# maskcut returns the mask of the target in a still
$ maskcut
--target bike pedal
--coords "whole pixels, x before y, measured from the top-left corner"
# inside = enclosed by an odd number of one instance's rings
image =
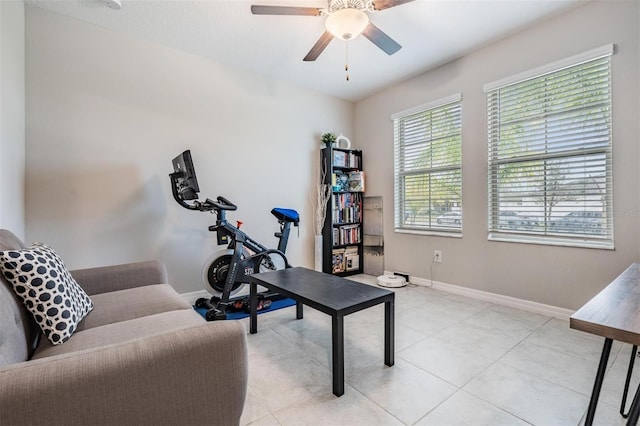
[[[225,312],[215,308],[207,311],[206,316],[205,316],[207,321],[226,320],[227,316]]]

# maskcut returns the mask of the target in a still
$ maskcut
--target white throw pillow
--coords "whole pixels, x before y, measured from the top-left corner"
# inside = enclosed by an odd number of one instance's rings
[[[25,306],[29,310],[47,338],[54,345],[60,344],[68,340],[76,329],[78,324],[93,308],[93,304],[89,297],[73,278],[65,266],[61,258],[51,248],[39,243],[35,243],[28,249],[0,251],[0,269],[3,275],[12,285],[14,290]]]

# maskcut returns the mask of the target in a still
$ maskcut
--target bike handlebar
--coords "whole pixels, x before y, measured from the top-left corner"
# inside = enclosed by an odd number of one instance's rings
[[[237,206],[223,196],[218,196],[216,202],[207,198],[204,202],[196,200],[191,204],[186,203],[179,192],[177,183],[177,179],[181,176],[179,173],[170,173],[170,177],[172,185],[172,194],[175,200],[183,207],[190,210],[209,211],[213,210],[224,211],[233,211],[237,210]]]
[[[222,210],[235,211],[238,207],[223,196],[218,196],[217,198],[217,202],[215,201],[211,201],[211,204],[216,208]]]
[[[198,202],[191,204],[186,203],[179,192],[178,187],[178,178],[183,175],[180,173],[171,173],[169,175],[171,182],[172,194],[176,202],[183,207],[190,210],[201,210]]]

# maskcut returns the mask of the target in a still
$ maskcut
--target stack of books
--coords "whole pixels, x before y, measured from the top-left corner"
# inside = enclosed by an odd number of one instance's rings
[[[353,171],[348,173],[338,172],[332,174],[332,188],[334,192],[365,192],[365,177],[363,171]]]
[[[332,161],[333,167],[356,168],[360,168],[360,157],[351,152],[342,151],[338,150],[334,150],[332,153],[333,156]]]
[[[332,252],[332,272],[334,273],[354,271],[359,269],[359,260],[358,247],[354,246],[345,248],[335,249]]]
[[[359,224],[354,224],[350,225],[346,225],[338,227],[333,229],[333,245],[340,245],[359,244],[361,241],[361,230]]]

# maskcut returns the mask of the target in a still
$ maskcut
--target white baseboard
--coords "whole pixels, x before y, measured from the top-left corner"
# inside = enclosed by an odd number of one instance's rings
[[[479,290],[436,281],[432,281],[428,279],[411,276],[409,281],[413,284],[421,286],[431,287],[435,289],[476,299],[519,309],[564,320],[568,320],[574,311],[568,309],[517,298]],[[385,271],[385,275],[393,275],[393,272]]]

